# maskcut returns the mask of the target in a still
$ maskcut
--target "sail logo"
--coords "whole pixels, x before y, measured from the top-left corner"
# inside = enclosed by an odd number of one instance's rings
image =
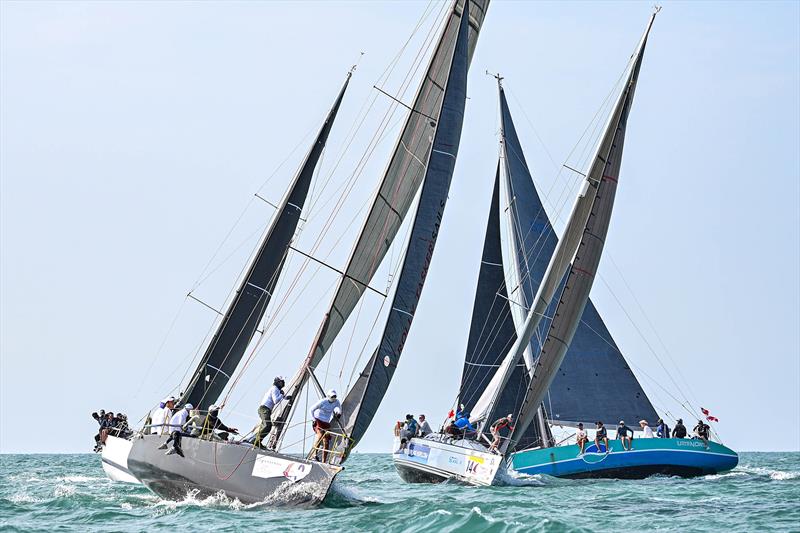
[[[439,210],[436,213],[434,226],[428,241],[428,245],[419,277],[419,279],[415,293],[416,301],[418,302],[426,279],[440,228],[446,200],[440,200]],[[398,355],[402,353],[416,308],[416,303],[413,308],[408,312],[409,316],[404,325],[396,351]]]
[[[421,459],[427,460],[429,456],[430,452],[429,446],[419,445],[412,443],[409,447],[408,455],[413,457],[417,457]]]
[[[308,464],[291,461],[264,455],[259,455],[255,460],[252,473],[254,477],[266,478],[283,477],[294,483],[306,477],[312,471],[312,466]]]

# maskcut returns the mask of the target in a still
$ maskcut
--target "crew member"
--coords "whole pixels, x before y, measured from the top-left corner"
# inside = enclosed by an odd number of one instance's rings
[[[166,453],[166,455],[178,454],[182,457],[184,457],[181,446],[181,440],[183,427],[186,423],[189,417],[190,412],[193,408],[193,404],[187,403],[184,407],[176,412],[171,418],[169,423],[169,427],[171,431],[169,438],[158,449],[167,449],[171,441],[173,445]]]
[[[588,442],[588,437],[586,432],[582,423],[579,423],[577,427],[576,436],[576,442],[580,449],[580,455],[583,455],[585,451],[585,447]]]
[[[234,434],[238,434],[238,429],[229,427],[222,422],[219,418],[219,406],[212,404],[209,408],[209,410],[202,427],[200,435],[200,438],[205,438],[211,440],[218,438],[222,440],[227,441],[230,433]]]
[[[643,419],[644,420],[640,420],[639,424],[642,429],[644,434],[643,435],[644,438],[655,438],[654,434],[652,430],[649,426],[647,421]]]
[[[493,437],[493,440],[488,451],[495,453],[502,438],[500,431],[505,428],[509,428],[509,431],[513,431],[513,427],[511,424],[513,420],[513,414],[508,414],[507,416],[499,419],[492,423],[490,427],[490,431]]]
[[[328,432],[334,417],[338,419],[341,415],[341,404],[337,398],[336,390],[332,389],[327,392],[327,397],[322,399],[311,407],[310,412],[312,420],[312,428],[316,434],[316,438],[313,447],[315,450],[322,443],[322,462],[326,462],[328,453],[329,443],[331,436]]]
[[[604,442],[606,449],[606,453],[610,453],[610,449],[607,432],[606,428],[604,426],[602,421],[596,422],[595,444],[599,453],[601,451],[600,442]]]
[[[673,438],[686,438],[687,434],[687,430],[683,423],[682,419],[678,418],[672,434]]]
[[[670,429],[667,425],[663,420],[659,418],[657,427],[656,434],[659,438],[670,438]]]
[[[697,425],[693,428],[695,438],[703,440],[704,444],[708,447],[708,443],[709,437],[710,426],[706,424],[702,419],[699,419]]]
[[[424,414],[420,414],[418,418],[419,426],[418,435],[423,438],[428,435],[432,433],[432,429],[426,419],[426,417]]]
[[[632,450],[632,441],[634,433],[632,429],[625,424],[621,419],[617,428],[617,439],[622,441],[622,445],[624,450]]]
[[[290,400],[291,396],[285,396],[283,389],[285,385],[285,380],[281,375],[274,379],[272,386],[263,397],[261,404],[258,409],[258,414],[261,420],[258,428],[256,432],[254,444],[257,447],[262,447],[262,439],[268,436],[272,427],[271,417],[273,408],[284,399]]]
[[[400,422],[401,426],[401,429],[399,433],[400,441],[400,447],[397,452],[398,453],[405,449],[406,445],[410,439],[416,436],[419,428],[418,424],[411,414],[407,414],[404,422]]]

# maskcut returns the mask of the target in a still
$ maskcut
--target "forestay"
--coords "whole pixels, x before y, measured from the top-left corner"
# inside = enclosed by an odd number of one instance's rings
[[[219,397],[251,341],[266,310],[281,272],[307,196],[317,163],[325,146],[335,118],[352,74],[350,72],[313,144],[293,182],[278,207],[277,214],[261,242],[233,298],[189,383],[181,399],[182,403],[191,403],[196,407],[204,410]]]

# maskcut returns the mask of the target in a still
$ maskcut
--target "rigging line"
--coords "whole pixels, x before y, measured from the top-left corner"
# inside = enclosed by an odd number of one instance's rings
[[[622,303],[606,281],[601,276],[601,279],[632,325],[644,342],[672,383],[686,402],[691,403],[687,396],[683,391],[667,368],[663,363],[658,355],[655,351],[650,343],[646,338],[641,330],[633,320],[631,316],[623,306]]]
[[[655,326],[648,316],[633,290],[627,281],[622,271],[612,257],[608,257],[614,267],[617,271],[625,286],[633,298],[641,313],[644,317],[663,349],[676,369],[679,376],[683,381],[684,386],[685,385],[689,395],[694,396],[693,392],[688,382],[681,372],[679,364],[677,365],[670,352]],[[693,398],[695,405],[700,405],[696,397]]]
[[[653,378],[637,365],[633,364],[631,361],[625,360],[630,366],[634,366],[636,370],[653,382],[691,415],[693,414],[690,408],[683,402],[671,394],[668,389],[664,388],[658,381]],[[585,326],[618,353],[622,356],[622,353],[618,347],[609,341],[587,323],[581,319],[581,324],[585,325]],[[683,401],[688,402],[688,399]]]
[[[261,383],[261,379],[267,370],[283,352],[287,345],[295,338],[297,333],[307,322],[310,317],[319,307],[322,302],[322,298],[315,306],[310,306],[308,311],[301,321],[300,320],[295,328],[286,338],[281,346],[274,350],[273,355],[262,367],[261,371],[254,380],[254,384]],[[254,361],[260,354],[263,348],[282,322],[280,320],[273,329],[269,330],[269,338],[262,344],[258,345],[251,356]],[[250,366],[250,359],[248,359],[240,372],[244,376],[244,371]],[[303,294],[310,284],[311,280],[309,280],[300,292],[298,296]],[[329,295],[333,288],[332,285],[323,296]],[[237,406],[244,396],[243,394],[233,406]],[[315,274],[319,272],[322,267],[318,266]],[[251,391],[253,385],[244,393]],[[300,299],[298,298],[295,303]]]
[[[187,299],[188,298],[184,297],[165,334],[159,346],[151,360],[143,376],[138,385],[133,398],[137,399],[144,383],[147,382],[156,360],[158,360],[166,343],[178,320],[186,303]]]

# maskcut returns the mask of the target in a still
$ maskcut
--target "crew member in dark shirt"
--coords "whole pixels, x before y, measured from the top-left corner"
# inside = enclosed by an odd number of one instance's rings
[[[200,434],[200,438],[205,438],[211,440],[215,435],[214,430],[220,430],[216,435],[223,440],[228,440],[229,433],[238,434],[238,429],[228,427],[218,418],[219,411],[219,407],[215,405],[211,405],[207,416]]]
[[[632,449],[633,430],[626,425],[621,419],[617,428],[617,439],[622,441],[623,449],[628,450]]]
[[[685,438],[687,435],[687,430],[683,423],[682,419],[678,419],[672,433],[673,438]]]
[[[600,447],[600,442],[604,442],[606,449],[606,453],[610,452],[610,448],[606,429],[604,426],[602,421],[597,421],[596,425],[595,444],[598,450],[598,451],[602,451]]]

